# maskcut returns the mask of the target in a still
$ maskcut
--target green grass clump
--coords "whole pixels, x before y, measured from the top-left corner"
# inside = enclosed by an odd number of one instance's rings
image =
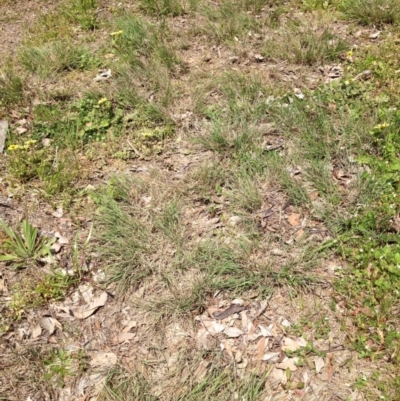
[[[76,45],[71,43],[59,42],[53,42],[53,43],[45,45],[41,47],[26,47],[21,54],[21,63],[29,72],[37,74],[41,78],[45,78],[73,70],[82,70],[96,67],[98,63],[89,50],[85,47]]]
[[[0,108],[4,107],[5,108],[21,102],[23,98],[24,81],[21,77],[16,71],[11,62],[3,64],[0,68]]]
[[[262,54],[266,57],[272,59],[281,59],[294,63],[308,65],[309,66],[326,62],[331,62],[338,59],[340,55],[344,53],[348,48],[348,44],[342,39],[329,30],[316,27],[302,26],[295,25],[284,27],[281,35],[275,35],[263,45]]]
[[[393,24],[398,22],[400,18],[400,2],[397,0],[346,0],[340,4],[340,10],[344,13],[346,17],[363,25],[375,26],[379,26],[383,24]]]

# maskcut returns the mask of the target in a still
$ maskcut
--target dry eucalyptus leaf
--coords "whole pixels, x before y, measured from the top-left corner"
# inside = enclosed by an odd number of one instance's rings
[[[107,300],[107,293],[103,292],[89,304],[87,305],[80,306],[74,309],[72,309],[72,312],[75,317],[79,319],[84,319],[92,315],[99,308],[105,305],[105,304]]]
[[[6,138],[8,129],[8,122],[5,120],[0,120],[0,153],[2,153],[3,152]]]
[[[95,366],[109,367],[113,366],[117,363],[118,359],[116,355],[114,353],[110,352],[99,352],[92,355],[92,360],[91,358],[90,364],[92,367]]]
[[[297,341],[296,339],[298,345],[300,346],[298,347],[305,347],[307,346],[307,342],[304,338],[300,337],[298,339],[297,337]]]
[[[31,331],[31,338],[34,339],[40,336],[42,332],[42,329],[40,325],[38,324],[34,326]]]
[[[132,328],[136,328],[138,325],[136,321],[128,321],[124,326],[124,330],[123,328],[122,332],[129,332]]]
[[[115,345],[129,341],[133,339],[136,335],[135,333],[126,333],[122,332],[117,335],[112,339],[112,343]]]
[[[322,370],[325,365],[325,363],[322,357],[318,357],[314,360],[316,372],[317,374]]]
[[[22,134],[26,133],[28,131],[27,128],[23,127],[17,127],[15,130],[16,133],[21,135]]]
[[[3,293],[7,293],[7,287],[5,283],[5,279],[1,277],[1,274],[0,277],[0,294]]]
[[[62,329],[62,326],[60,322],[59,322],[55,319],[51,317],[46,317],[48,316],[44,317],[39,321],[40,326],[47,331],[49,335],[53,334],[56,328]]]
[[[286,357],[282,362],[276,365],[276,368],[284,370],[288,369],[291,371],[296,371],[297,369],[296,363],[298,362],[298,358],[290,358]]]
[[[262,358],[263,361],[267,361],[269,363],[274,363],[278,360],[280,353],[274,352],[267,352]]]
[[[235,327],[229,327],[225,329],[224,332],[229,338],[235,338],[240,336],[243,335],[243,331]]]
[[[201,382],[205,377],[211,365],[211,362],[206,361],[202,360],[194,373],[194,377],[196,381],[197,382]]]
[[[282,351],[286,352],[287,351],[291,351],[291,352],[295,351],[300,348],[300,347],[297,342],[298,341],[292,340],[292,339],[288,337],[285,337],[282,339],[281,346]]]
[[[262,359],[264,352],[266,347],[267,341],[265,337],[264,337],[258,342],[257,347],[257,352],[256,359],[258,360]]]
[[[271,324],[268,328],[262,325],[257,326],[260,328],[261,334],[264,337],[272,337],[273,335],[272,331],[273,325]]]
[[[217,322],[213,321],[212,320],[212,325],[215,332],[216,333],[221,333],[225,330],[225,326]]]
[[[275,368],[271,371],[270,378],[272,382],[272,387],[275,388],[279,386],[283,379],[284,378],[284,374],[283,370],[282,370]]]
[[[55,254],[59,253],[62,247],[62,245],[58,242],[56,242],[51,246],[50,251],[53,254]]]
[[[245,309],[245,306],[236,304],[231,304],[227,309],[221,312],[215,312],[213,313],[213,317],[218,320],[222,320],[236,313],[238,313]]]
[[[295,227],[300,225],[300,214],[294,213],[292,213],[287,219],[290,225]]]
[[[68,244],[69,242],[68,238],[65,237],[61,235],[58,236],[58,240],[57,242],[62,245]]]

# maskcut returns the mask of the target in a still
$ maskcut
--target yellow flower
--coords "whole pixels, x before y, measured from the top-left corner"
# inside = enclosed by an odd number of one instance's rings
[[[107,102],[108,99],[105,97],[101,98],[98,102],[98,105],[105,104],[103,103]]]
[[[34,140],[29,140],[27,141],[26,142],[25,140],[24,145],[29,147],[31,145],[36,143],[38,141]]]
[[[353,55],[353,50],[352,52],[351,50],[346,53],[346,54],[348,58],[351,58]]]
[[[381,130],[388,127],[391,124],[389,124],[385,122],[386,123],[379,124],[374,127],[374,129],[379,130]]]
[[[124,32],[122,30],[118,30],[120,31],[113,32],[109,35],[113,36],[118,36],[122,34]]]
[[[18,145],[10,145],[8,148],[9,151],[13,151],[18,149],[21,147]]]

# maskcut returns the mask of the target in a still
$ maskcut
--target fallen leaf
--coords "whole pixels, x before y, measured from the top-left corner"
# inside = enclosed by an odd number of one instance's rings
[[[281,383],[284,377],[284,371],[279,369],[275,368],[271,371],[270,378],[272,382],[272,387],[274,388],[278,387]]]
[[[290,358],[286,357],[283,361],[276,365],[276,368],[279,369],[285,370],[288,369],[291,371],[296,371],[297,369],[296,363],[298,362],[298,358]]]
[[[58,208],[55,212],[52,213],[52,217],[53,216],[57,218],[62,218],[63,216],[63,210],[62,208]]]
[[[34,339],[41,335],[42,331],[42,329],[40,325],[38,324],[34,326],[31,331],[31,338]]]
[[[68,244],[69,242],[68,238],[67,238],[63,236],[58,232],[57,233],[56,231],[55,236],[58,240],[57,242],[60,244],[65,245],[63,244]]]
[[[379,31],[376,32],[369,35],[369,39],[376,39],[380,36],[381,32]]]
[[[300,225],[300,214],[294,213],[292,213],[287,219],[290,225],[295,227]]]
[[[223,350],[225,349],[230,357],[233,359],[234,357],[232,348],[230,342],[232,340],[223,340],[221,343],[221,350]]]
[[[235,338],[240,336],[243,335],[243,331],[235,327],[229,327],[225,329],[224,332],[229,338]]]
[[[124,325],[124,329],[121,331],[125,333],[130,331],[132,328],[136,328],[137,326],[137,322],[135,321],[130,321],[128,322]]]
[[[195,371],[193,376],[197,382],[201,382],[205,377],[211,365],[211,362],[202,360],[199,365]]]
[[[292,340],[292,339],[288,337],[284,337],[282,340],[281,344],[281,348],[283,352],[289,351],[293,352],[300,348],[300,347],[297,342],[298,341]]]
[[[310,193],[309,197],[311,201],[313,201],[317,199],[319,194],[318,195],[318,191],[312,191],[314,192]]]
[[[42,141],[42,145],[45,147],[49,147],[51,144],[51,139],[49,138],[43,138]],[[53,217],[57,217],[59,216],[55,216]],[[60,217],[62,217],[61,215]]]
[[[75,400],[76,401],[87,401],[89,396],[87,395],[85,395]]]
[[[7,134],[8,128],[8,122],[5,120],[0,120],[0,153],[2,153],[4,149],[4,146]]]
[[[100,296],[94,299],[90,304],[86,305],[80,306],[74,309],[72,309],[72,312],[75,317],[79,319],[84,319],[92,315],[99,308],[105,305],[105,304],[107,300],[107,293],[103,291]]]
[[[240,314],[241,318],[242,328],[247,329],[248,325],[248,319],[246,311],[242,311]]]
[[[15,130],[16,133],[21,135],[27,132],[28,131],[27,128],[23,127],[17,127]]]
[[[59,253],[62,247],[62,244],[58,243],[60,242],[56,242],[51,246],[50,251],[52,254],[56,254]]]
[[[231,304],[227,309],[221,312],[215,312],[213,313],[213,317],[218,320],[222,320],[236,313],[238,313],[245,309],[245,305]]]
[[[91,358],[90,364],[92,367],[95,366],[109,367],[113,366],[117,363],[118,359],[116,355],[114,353],[110,352],[99,352],[92,355]]]
[[[299,347],[303,347],[307,346],[307,342],[304,338],[300,337],[298,337],[296,341],[299,346]]]
[[[213,328],[216,334],[221,333],[225,330],[225,326],[217,322],[213,321],[212,320],[212,324],[211,322]]]
[[[129,341],[135,337],[137,335],[134,333],[127,333],[121,332],[112,339],[112,343],[115,345]]]
[[[49,343],[57,345],[58,343],[55,337],[54,336],[50,336],[48,339],[48,341]]]
[[[258,343],[257,347],[257,351],[256,358],[258,360],[262,359],[266,345],[267,342],[265,337],[263,337]]]
[[[332,353],[328,353],[327,356],[327,373],[328,381],[330,381],[331,380],[334,369],[333,362],[333,355]]]
[[[0,276],[0,294],[3,293],[7,293],[8,291],[5,281],[5,279]]]
[[[100,70],[98,75],[94,78],[94,81],[97,82],[99,81],[106,80],[112,77],[111,69],[106,69],[108,70]]]
[[[52,335],[57,327],[57,328],[62,329],[62,326],[60,322],[59,322],[55,319],[51,317],[46,317],[48,316],[44,317],[39,321],[39,325],[48,332],[49,335]]]
[[[318,357],[314,360],[316,372],[317,374],[322,370],[325,365],[325,363],[322,357]]]
[[[278,360],[280,353],[274,352],[267,352],[262,358],[262,360],[270,363],[274,363]]]
[[[257,326],[260,328],[261,334],[262,336],[267,337],[272,337],[273,335],[272,331],[273,325],[270,325],[267,329],[265,326],[261,325]]]

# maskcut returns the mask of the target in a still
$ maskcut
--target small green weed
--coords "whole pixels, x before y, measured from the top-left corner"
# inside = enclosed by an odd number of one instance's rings
[[[117,136],[122,132],[123,126],[123,110],[118,105],[114,105],[111,101],[104,97],[103,98],[95,97],[89,95],[73,103],[66,110],[52,105],[42,105],[35,108],[35,118],[33,124],[33,137],[38,139],[51,138],[56,146],[65,147],[67,146],[73,149],[81,148],[92,141],[100,141],[105,139],[107,135],[112,135]]]
[[[78,277],[66,274],[54,268],[50,273],[40,276],[33,273],[31,278],[24,280],[23,284],[17,284],[13,286],[11,293],[11,298],[9,306],[11,313],[10,320],[20,320],[25,312],[26,312],[33,307],[40,307],[48,304],[49,302],[62,300],[66,295],[70,288],[77,283],[77,278]]]
[[[48,380],[54,381],[59,387],[63,387],[66,380],[74,376],[86,368],[86,362],[84,352],[80,351],[76,353],[62,349],[52,349],[49,357],[43,361],[45,367],[47,371],[45,378]]]
[[[60,152],[56,149],[40,147],[36,140],[29,140],[20,145],[9,145],[8,150],[8,167],[11,174],[21,182],[26,183],[38,179],[41,183],[41,187],[47,195],[53,195],[64,191],[69,188],[70,184],[75,180],[78,174],[78,168],[75,160],[75,156],[68,150]]]
[[[27,46],[36,46],[40,47],[47,43],[61,41],[70,40],[73,36],[74,33],[73,26],[65,13],[61,10],[57,8],[55,11],[47,12],[37,17],[33,23],[27,27],[23,43]]]
[[[2,251],[0,257],[0,261],[4,261],[7,262],[15,269],[26,267],[33,263],[37,263],[39,259],[50,255],[50,249],[55,240],[55,239],[50,240],[44,237],[39,237],[37,228],[34,228],[26,219],[22,223],[22,235],[7,226],[4,220],[0,219],[0,226],[2,230],[6,234],[7,238],[3,240],[1,245]]]

